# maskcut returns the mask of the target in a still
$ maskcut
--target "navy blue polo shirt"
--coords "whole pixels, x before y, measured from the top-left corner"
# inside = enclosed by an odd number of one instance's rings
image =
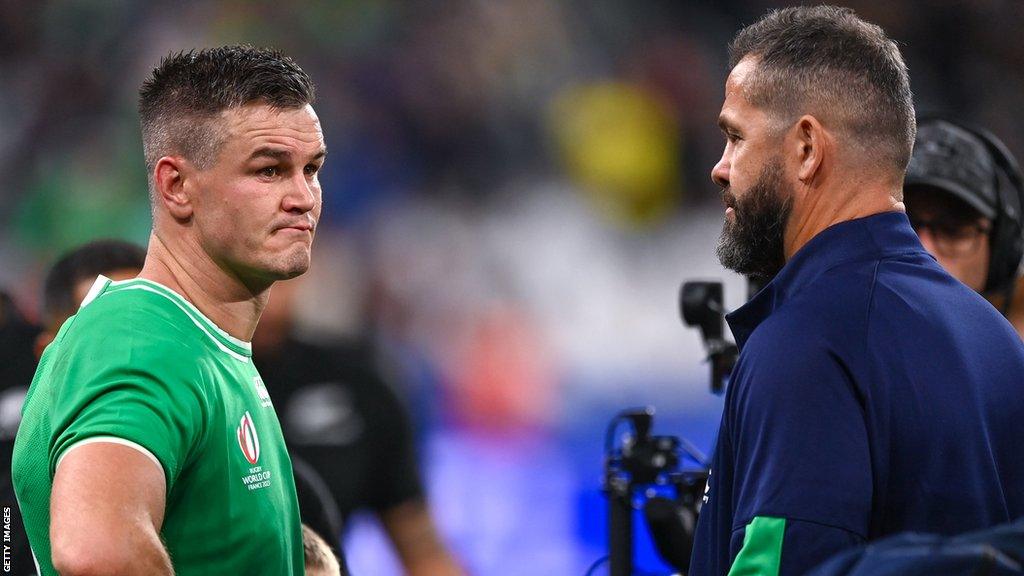
[[[727,317],[740,351],[728,390],[709,482],[695,538],[690,576],[737,574],[802,574],[840,550],[886,535],[909,530],[953,535],[1006,522],[1024,514],[1024,346],[1008,322],[984,299],[946,273],[922,247],[903,212],[890,212],[834,225],[817,235],[792,257],[776,277],[748,303]]]

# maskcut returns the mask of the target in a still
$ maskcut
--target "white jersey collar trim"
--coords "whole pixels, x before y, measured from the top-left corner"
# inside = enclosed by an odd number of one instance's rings
[[[96,290],[96,295],[109,284],[111,286],[121,286],[139,283],[145,284],[159,289],[157,293],[177,303],[186,307],[220,336],[227,341],[245,350],[251,354],[251,343],[232,336],[218,326],[204,314],[192,303],[183,296],[167,286],[148,279],[137,278],[119,281],[113,281],[100,275],[90,291]],[[87,296],[82,306],[92,300]]]

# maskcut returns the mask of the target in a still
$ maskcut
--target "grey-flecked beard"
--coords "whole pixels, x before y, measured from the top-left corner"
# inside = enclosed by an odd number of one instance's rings
[[[781,165],[776,161],[766,165],[755,184],[744,194],[742,199],[734,197],[727,189],[725,193],[733,209],[733,219],[726,218],[716,251],[722,266],[762,283],[769,281],[781,270],[785,263],[784,242],[785,229],[792,209],[792,199],[785,191]]]

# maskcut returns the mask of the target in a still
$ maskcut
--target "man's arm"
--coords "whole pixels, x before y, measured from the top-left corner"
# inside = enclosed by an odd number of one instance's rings
[[[843,549],[863,543],[868,533],[873,496],[872,466],[865,417],[848,370],[821,343],[775,338],[758,351],[762,354],[736,374],[731,406],[733,455],[735,464],[735,508],[730,546],[731,576],[754,574],[801,574]]]
[[[449,554],[434,526],[427,507],[422,500],[414,500],[397,505],[380,513],[380,518],[400,557],[409,576],[460,576],[464,573]]]
[[[165,509],[165,481],[163,468],[148,455],[132,447],[109,442],[95,442],[72,448],[60,462],[56,470],[52,489],[50,514],[51,518],[50,535],[54,567],[64,576],[111,575],[172,575],[173,571],[168,554],[159,537]]]

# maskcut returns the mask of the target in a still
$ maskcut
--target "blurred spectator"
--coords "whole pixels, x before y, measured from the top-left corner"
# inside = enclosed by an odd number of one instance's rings
[[[146,252],[142,247],[129,242],[118,240],[98,240],[69,251],[52,265],[46,276],[43,289],[42,312],[42,329],[35,343],[35,353],[37,358],[41,356],[45,348],[55,337],[64,321],[74,314],[98,276],[103,275],[112,280],[122,280],[136,277],[144,264]]]
[[[283,48],[319,79],[319,111],[332,148],[322,180],[325,210],[318,235],[342,231],[375,282],[368,290],[378,301],[367,327],[401,364],[397,385],[410,392],[412,413],[428,442],[444,436],[503,438],[539,429],[554,446],[563,446],[569,433],[599,427],[613,406],[646,402],[694,427],[718,407],[706,391],[700,339],[672,314],[680,280],[724,278],[729,310],[742,303],[743,279],[723,270],[714,258],[714,241],[721,227],[719,193],[705,175],[720,153],[720,134],[714,121],[727,68],[720,48],[736,28],[784,0],[507,0],[483,3],[474,0],[306,2],[301,7],[274,1],[204,0],[187,3],[158,0],[144,3],[104,2],[0,3],[0,165],[7,176],[0,188],[0,282],[24,309],[35,309],[42,265],[64,249],[99,235],[141,240],[147,236],[145,183],[131,94],[157,57],[190,46],[246,42]],[[901,43],[919,110],[948,110],[958,117],[992,127],[1011,150],[1024,150],[1024,115],[1018,114],[1024,87],[1024,46],[1015,33],[1024,22],[1024,3],[1014,0],[967,3],[957,0],[850,0],[846,3]],[[458,523],[438,516],[463,563],[478,572],[486,550],[509,548],[497,531],[473,526],[472,535],[459,534]],[[344,298],[319,284],[301,308],[317,310],[316,327],[339,329],[331,308]],[[593,489],[591,458],[574,447],[580,480],[576,490]],[[532,564],[495,573],[572,573],[562,566]],[[579,554],[580,541],[557,541],[551,547]],[[501,535],[531,530],[510,520]],[[433,494],[460,490],[448,482],[433,487]],[[342,256],[334,246],[322,255],[336,264]]]
[[[1014,157],[999,139],[987,132],[949,120],[935,118],[922,121],[919,126],[912,159],[906,175],[904,190],[907,213],[924,246],[950,274],[991,301],[1024,338],[1024,279],[1017,274],[1024,251],[1024,215],[1024,178]]]
[[[347,571],[343,569],[332,549],[321,537],[304,523],[302,529],[305,571],[305,576],[347,576]]]
[[[39,330],[23,318],[6,295],[0,296],[0,349],[5,357],[0,362],[0,446],[4,465],[0,479],[0,504],[17,509],[10,473],[14,440],[21,417],[21,408],[35,369],[36,362],[47,345],[53,340],[64,321],[74,314],[97,276],[103,274],[113,279],[133,278],[141,268],[145,257],[145,250],[135,245],[117,240],[107,240],[92,243],[66,254],[52,266],[45,278],[42,313],[43,326]],[[12,516],[11,542],[12,574],[33,574],[35,569],[26,535],[19,516]]]
[[[407,572],[414,576],[441,576],[462,574],[440,539],[429,513],[417,464],[409,418],[397,397],[385,382],[371,350],[363,345],[348,343],[315,343],[302,340],[293,333],[292,309],[297,283],[288,281],[275,286],[253,341],[254,359],[274,401],[290,451],[311,465],[325,481],[343,522],[356,510],[369,509],[379,517]],[[326,531],[337,544],[342,534]]]
[[[13,301],[6,293],[0,292],[0,505],[4,511],[11,511],[10,522],[10,541],[4,541],[4,551],[10,550],[10,555],[4,555],[12,561],[10,572],[17,574],[34,574],[34,566],[26,534],[19,513],[11,476],[11,461],[15,436],[21,417],[21,408],[35,369],[36,361],[32,351],[39,329],[18,310]]]

